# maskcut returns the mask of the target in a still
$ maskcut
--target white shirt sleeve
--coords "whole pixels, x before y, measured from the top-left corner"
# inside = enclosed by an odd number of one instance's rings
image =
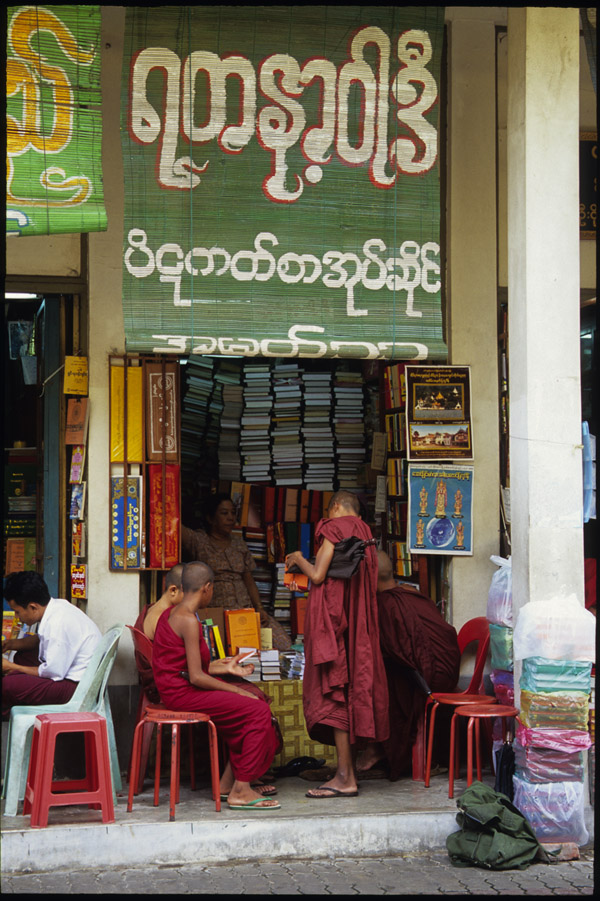
[[[38,676],[56,681],[64,679],[80,681],[86,669],[90,659],[101,637],[101,633],[93,621],[77,607],[64,599],[51,599],[40,623],[39,632],[40,643],[38,655],[41,663],[38,669]]]

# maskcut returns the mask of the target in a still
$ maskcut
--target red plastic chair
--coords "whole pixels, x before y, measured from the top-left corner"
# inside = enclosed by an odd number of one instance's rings
[[[131,633],[136,655],[136,665],[138,656],[150,667],[152,662],[152,642],[143,631],[132,626],[127,626]],[[148,761],[150,745],[154,727],[153,723],[145,723],[142,739],[142,748],[140,761],[138,782],[134,789],[134,794],[139,794],[142,790]],[[151,702],[142,686],[141,688],[136,717],[136,727],[143,718],[145,711]],[[131,776],[133,753],[133,743],[128,768],[128,782],[130,782]]]
[[[483,704],[477,704],[461,705],[457,707],[451,722],[449,770],[449,791],[448,796],[451,800],[454,795],[456,728],[459,716],[468,718],[467,729],[468,746],[467,751],[467,786],[471,786],[473,779],[473,729],[475,729],[475,740],[477,779],[481,781],[482,776],[481,767],[480,744],[480,721],[483,720],[486,725],[490,725],[491,720],[500,717],[503,723],[503,740],[507,740],[509,734],[513,734],[512,721],[520,712],[513,705]]]
[[[427,758],[425,772],[425,787],[429,787],[430,781],[436,711],[440,705],[455,706],[469,704],[496,704],[496,697],[483,694],[483,680],[484,668],[490,642],[489,625],[486,617],[477,617],[466,622],[460,630],[457,637],[461,658],[469,644],[477,641],[477,649],[473,674],[468,687],[464,692],[441,693],[435,692],[428,696],[424,714],[424,725],[425,731],[427,726],[427,712],[430,707],[431,711],[429,718],[429,731],[427,749]],[[458,755],[458,745],[452,749]]]

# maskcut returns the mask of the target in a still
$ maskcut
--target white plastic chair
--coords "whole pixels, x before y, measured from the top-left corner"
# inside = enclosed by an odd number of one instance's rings
[[[61,705],[44,705],[16,706],[11,709],[8,732],[3,794],[5,798],[4,816],[16,816],[19,802],[24,798],[29,762],[34,721],[39,713],[94,712],[104,716],[107,722],[114,801],[116,805],[116,792],[122,790],[122,785],[113,723],[107,689],[107,683],[116,656],[118,643],[125,626],[119,623],[111,627],[102,637],[70,701]]]

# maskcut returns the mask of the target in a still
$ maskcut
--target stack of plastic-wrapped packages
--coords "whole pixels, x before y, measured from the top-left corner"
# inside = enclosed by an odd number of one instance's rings
[[[511,559],[493,556],[490,558],[498,567],[492,578],[488,596],[487,613],[490,635],[491,670],[490,677],[494,687],[494,692],[499,704],[513,706],[514,701],[512,584]],[[498,718],[494,722],[492,737],[493,741],[493,759],[496,763],[496,752],[502,745],[502,721]]]
[[[584,821],[584,752],[592,745],[588,729],[592,663],[595,659],[595,617],[578,602],[575,596],[528,602],[519,612],[513,635],[514,659],[523,661],[520,682],[520,709],[514,745],[515,754],[514,803],[530,822],[539,841],[587,843],[589,837]]]

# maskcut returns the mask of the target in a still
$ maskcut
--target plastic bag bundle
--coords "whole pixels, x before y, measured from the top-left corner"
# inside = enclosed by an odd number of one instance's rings
[[[521,688],[533,692],[556,691],[583,691],[589,694],[591,687],[591,663],[584,661],[562,660],[554,660],[542,657],[531,657],[523,660],[522,673],[520,681]]]
[[[553,749],[532,746],[524,748],[516,738],[513,744],[515,756],[516,773],[526,781],[533,783],[577,781],[582,782],[584,778],[583,751],[568,753],[557,751]]]
[[[539,601],[531,601],[523,606],[519,612],[513,634],[514,659],[522,659],[539,656],[557,660],[567,660],[595,662],[595,644],[596,622],[594,615],[580,604],[574,595]]]
[[[487,618],[490,623],[512,627],[513,623],[512,600],[512,573],[511,560],[491,555],[490,560],[500,568],[493,574],[488,595],[487,610]]]
[[[593,743],[588,732],[579,730],[567,729],[528,728],[517,718],[516,736],[523,747],[535,746],[543,748],[547,748],[562,752],[569,753],[587,750]]]
[[[493,670],[489,675],[494,687],[494,693],[499,703],[505,705],[514,706],[514,677],[513,673],[502,670]]]
[[[575,782],[529,783],[515,774],[513,778],[514,792],[514,804],[526,818],[532,826],[539,842],[573,842],[579,845],[585,845],[590,838],[584,823],[583,783]]]
[[[512,671],[514,666],[513,661],[513,632],[512,628],[506,626],[490,623],[489,627],[490,637],[491,665],[493,669]]]
[[[587,731],[588,713],[588,695],[583,692],[560,693],[556,692],[534,693],[523,689],[520,694],[520,719],[524,726],[533,728],[564,729]]]

